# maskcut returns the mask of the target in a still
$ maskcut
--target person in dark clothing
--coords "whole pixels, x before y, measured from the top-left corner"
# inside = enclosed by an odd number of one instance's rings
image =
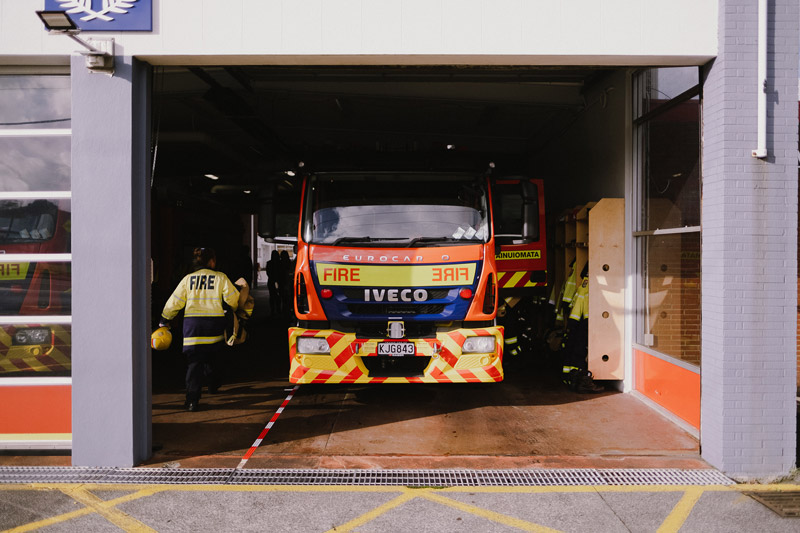
[[[271,316],[280,316],[282,309],[282,305],[280,291],[280,287],[282,283],[283,275],[283,269],[280,256],[277,250],[273,250],[270,259],[267,263],[266,268],[268,279],[268,286],[270,306]]]
[[[235,283],[239,278],[244,279],[248,286],[248,287],[252,287],[253,273],[253,264],[250,252],[250,248],[247,246],[242,246],[239,254],[234,263],[234,270],[231,278]]]

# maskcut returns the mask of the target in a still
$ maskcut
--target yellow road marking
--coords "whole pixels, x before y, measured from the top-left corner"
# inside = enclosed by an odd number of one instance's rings
[[[667,533],[679,531],[688,517],[697,502],[705,491],[702,488],[696,487],[686,491],[683,496],[678,502],[659,528],[657,533]]]
[[[335,531],[350,531],[417,497],[421,497],[487,519],[527,531],[556,531],[542,526],[462,503],[441,495],[449,492],[535,494],[552,493],[580,493],[603,492],[628,493],[683,492],[684,495],[661,525],[659,532],[678,531],[684,523],[702,494],[706,492],[776,492],[800,490],[800,485],[792,484],[683,486],[669,485],[607,486],[489,487],[452,487],[437,489],[435,494],[431,489],[414,489],[396,486],[356,486],[338,485],[310,486],[292,485],[288,486],[272,485],[200,485],[92,484],[55,483],[33,483],[29,484],[0,484],[0,491],[37,491],[60,490],[87,507],[10,529],[4,533],[20,533],[34,530],[63,522],[90,514],[97,513],[116,525],[128,531],[153,531],[123,512],[115,509],[117,505],[161,492],[247,492],[328,493],[343,492],[366,493],[401,493],[398,497],[335,529]],[[133,493],[108,501],[103,501],[89,492],[91,490],[129,490]]]
[[[551,533],[559,531],[550,528],[488,510],[484,509],[447,498],[426,490],[417,494],[421,497],[437,503],[457,509],[494,522],[513,527],[526,531],[541,533]]]
[[[120,511],[113,508],[114,506],[157,493],[160,488],[146,488],[130,494],[108,501],[103,501],[88,492],[88,486],[77,486],[69,484],[57,484],[58,486],[43,484],[36,484],[36,486],[31,485],[13,486],[0,486],[0,490],[11,490],[15,489],[22,490],[59,490],[86,506],[80,509],[6,530],[2,533],[21,533],[35,530],[91,514],[97,513],[116,525],[127,531],[154,531]],[[97,489],[106,489],[109,487],[98,485]],[[128,485],[125,489],[131,489]]]
[[[94,513],[94,511],[87,507],[64,514],[23,525],[13,528],[5,530],[3,533],[22,533],[35,530],[70,520],[74,518],[78,518],[86,515]]]
[[[70,490],[62,489],[63,492],[100,515],[113,524],[128,532],[156,532],[154,530],[123,512],[114,507],[118,504],[154,494],[158,490],[145,490],[106,502],[90,492],[85,488],[80,486]]]
[[[399,496],[340,526],[336,526],[327,533],[337,532],[348,532],[375,519],[385,513],[417,497],[415,492],[405,488],[399,488],[403,491]]]

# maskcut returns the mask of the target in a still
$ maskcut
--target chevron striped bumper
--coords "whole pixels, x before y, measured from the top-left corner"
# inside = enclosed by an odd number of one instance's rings
[[[489,327],[477,329],[458,329],[437,333],[436,338],[402,339],[414,344],[416,356],[378,356],[378,344],[392,339],[358,339],[354,333],[344,333],[333,330],[314,330],[299,328],[289,328],[290,366],[290,383],[460,383],[501,382],[504,376],[502,365],[503,327]],[[494,351],[486,353],[462,353],[462,346],[466,338],[474,336],[494,336]],[[297,340],[302,337],[325,339],[331,353],[300,353],[297,349]]]

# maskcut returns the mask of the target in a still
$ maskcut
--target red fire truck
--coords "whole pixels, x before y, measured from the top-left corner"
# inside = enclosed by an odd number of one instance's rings
[[[56,317],[70,314],[71,300],[69,262],[59,258],[57,254],[68,254],[70,250],[70,214],[67,200],[55,199],[37,199],[33,200],[0,200],[0,290],[0,315],[16,317],[33,317],[22,324],[17,323],[0,326],[0,363],[5,374],[55,375],[68,374],[71,366],[69,355],[71,342],[68,328],[58,325],[36,323],[35,317]],[[39,255],[44,258],[40,261],[30,260]]]
[[[503,380],[503,327],[497,324],[498,284],[528,286],[546,283],[541,182],[525,179],[491,180],[484,176],[459,173],[361,172],[313,174],[304,178],[294,280],[295,322],[289,329],[291,383],[422,383],[497,382]],[[273,238],[274,211],[266,200],[260,221],[262,238]],[[493,222],[492,189],[499,190],[497,207],[503,211],[503,238],[508,244],[498,245],[498,229]]]

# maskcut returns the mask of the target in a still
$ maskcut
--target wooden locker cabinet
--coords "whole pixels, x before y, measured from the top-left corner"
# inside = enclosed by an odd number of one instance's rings
[[[580,275],[588,261],[589,293],[588,356],[588,368],[597,380],[620,380],[624,378],[624,297],[625,279],[624,272],[625,250],[624,219],[624,199],[605,198],[598,201],[567,209],[559,218],[555,236],[555,286],[561,288],[572,267],[573,262],[578,275],[577,283],[580,283]]]
[[[590,209],[588,215],[589,305],[589,324],[588,367],[596,380],[620,380],[624,378],[625,257],[624,210],[624,199],[612,198],[603,198]]]

